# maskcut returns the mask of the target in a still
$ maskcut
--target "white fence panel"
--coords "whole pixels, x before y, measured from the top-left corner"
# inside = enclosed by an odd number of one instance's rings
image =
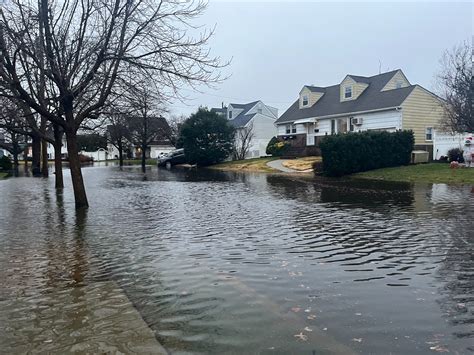
[[[449,150],[454,148],[458,148],[463,149],[464,142],[466,138],[470,135],[469,133],[459,134],[454,134],[442,132],[435,131],[433,139],[434,148],[433,153],[434,151],[434,159],[436,160],[443,156],[447,156]]]

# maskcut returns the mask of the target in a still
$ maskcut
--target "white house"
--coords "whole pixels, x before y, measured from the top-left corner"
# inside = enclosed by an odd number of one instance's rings
[[[400,69],[368,77],[352,75],[348,75],[338,84],[326,87],[303,86],[296,101],[277,119],[278,137],[291,143],[292,155],[319,155],[318,143],[326,135],[352,131],[383,130],[387,131],[406,130],[413,130],[415,138],[415,149],[428,151],[433,158],[433,138],[434,130],[444,116],[443,101],[437,96],[419,85],[412,85]]]
[[[266,148],[272,137],[276,136],[277,132],[275,122],[278,117],[278,109],[264,104],[262,101],[255,101],[247,104],[229,104],[225,113],[230,123],[238,130],[246,128],[251,129],[253,133],[253,137],[250,143],[250,147],[246,159],[258,157],[266,155]]]

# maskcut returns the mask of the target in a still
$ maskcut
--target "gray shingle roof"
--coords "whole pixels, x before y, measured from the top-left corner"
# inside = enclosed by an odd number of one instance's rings
[[[210,112],[211,111],[224,116],[227,116],[227,107],[223,108],[211,108]]]
[[[237,104],[231,103],[230,105],[234,108],[238,109],[242,109],[242,111],[235,117],[231,120],[228,122],[231,124],[235,127],[237,128],[245,126],[255,115],[256,114],[253,114],[247,115],[247,112],[256,105],[259,101],[255,101],[250,103],[244,104]]]
[[[369,85],[356,100],[340,102],[340,84],[326,87],[324,95],[311,107],[302,109],[299,108],[299,100],[296,100],[276,121],[276,123],[292,122],[299,119],[349,113],[395,107],[401,105],[406,98],[417,85],[412,85],[408,87],[384,91],[380,91],[395,74],[398,70],[369,77],[364,77],[349,75],[355,80],[361,82],[365,82]]]
[[[228,122],[236,128],[244,127],[256,114],[255,112],[254,114],[244,115],[240,114],[235,118]]]
[[[233,108],[242,109],[244,110],[239,114],[241,114],[245,115],[252,107],[256,105],[259,101],[255,101],[250,103],[244,104],[237,104],[231,103],[230,106],[231,104]]]

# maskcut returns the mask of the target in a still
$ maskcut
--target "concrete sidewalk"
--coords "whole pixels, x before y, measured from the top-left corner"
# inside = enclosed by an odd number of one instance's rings
[[[280,159],[276,159],[278,160],[275,160],[267,162],[267,166],[280,171],[290,173],[299,173],[300,171],[288,168],[283,166],[282,163],[286,160]]]

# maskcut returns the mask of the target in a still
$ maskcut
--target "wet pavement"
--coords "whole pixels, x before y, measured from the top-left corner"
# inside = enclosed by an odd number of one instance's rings
[[[204,353],[325,354],[367,353],[380,354],[430,354],[447,351],[462,354],[473,352],[474,280],[473,240],[474,196],[470,186],[419,185],[342,180],[313,180],[305,177],[208,171],[158,170],[153,166],[143,175],[138,167],[90,167],[83,170],[91,206],[87,212],[76,213],[70,186],[62,193],[55,193],[53,179],[11,178],[0,183],[0,353],[92,353],[101,352],[143,353],[160,352],[159,342],[172,354]]]

